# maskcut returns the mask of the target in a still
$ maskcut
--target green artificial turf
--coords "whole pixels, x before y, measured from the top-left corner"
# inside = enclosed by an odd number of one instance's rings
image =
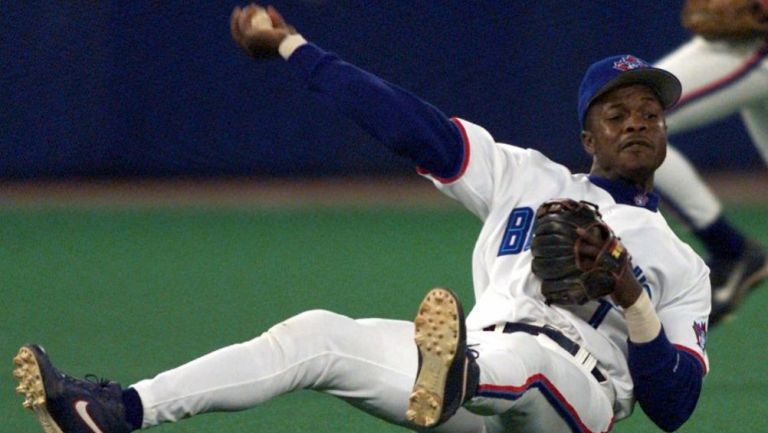
[[[11,360],[21,343],[43,343],[56,365],[77,377],[91,373],[129,384],[229,344],[248,340],[283,319],[307,309],[324,308],[355,317],[382,317],[411,320],[420,299],[431,286],[453,287],[468,303],[471,298],[471,253],[480,222],[460,208],[422,209],[298,209],[290,210],[179,208],[142,209],[118,208],[74,209],[40,207],[0,210],[0,281],[3,301],[0,305],[0,366],[0,402],[3,431],[22,433],[40,431],[30,411],[21,408],[22,397],[15,394]],[[763,284],[738,312],[736,319],[711,330],[708,343],[712,368],[696,412],[680,432],[768,432],[768,338],[764,310],[768,302],[768,284]],[[154,429],[159,432],[209,433],[214,432],[395,432],[406,431],[368,416],[331,397],[304,390],[244,412],[209,414]],[[740,207],[728,211],[736,223],[768,245],[768,230],[764,226],[766,208]],[[615,432],[657,432],[637,407],[635,416],[616,425]]]

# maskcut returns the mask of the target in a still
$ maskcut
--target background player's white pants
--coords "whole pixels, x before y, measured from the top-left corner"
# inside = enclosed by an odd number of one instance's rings
[[[691,225],[693,229],[701,229],[705,228],[714,222],[720,214],[722,210],[721,204],[693,166],[680,152],[672,146],[668,146],[666,158],[662,166],[655,174],[655,186],[671,201],[673,205]]]
[[[327,311],[315,310],[298,315],[279,324],[251,341],[226,347],[134,385],[142,400],[144,411],[143,428],[205,412],[242,410],[253,407],[274,397],[299,389],[312,389],[334,395],[371,414],[393,423],[409,427],[404,416],[417,369],[417,352],[413,339],[412,322],[377,319],[356,320]],[[535,338],[525,334],[506,335],[487,332],[474,332],[469,340],[478,339],[482,374],[481,381],[494,381],[500,385],[521,386],[537,372],[547,377],[553,388],[576,410],[578,419],[596,432],[604,430],[612,415],[609,399],[594,379],[568,355],[540,347]],[[561,416],[538,388],[534,387],[515,400],[479,398],[472,408],[486,414],[503,413],[503,416],[479,416],[462,409],[450,420],[435,430],[442,432],[503,432],[502,420],[515,420],[515,432],[570,432]]]
[[[768,61],[763,59],[746,74],[740,75],[759,55],[759,50],[766,42],[757,40],[735,43],[715,42],[696,37],[659,61],[656,66],[668,70],[677,76],[683,85],[683,94],[680,105],[666,118],[670,135],[698,128],[736,113],[740,114],[754,144],[764,160],[768,163]],[[715,196],[680,153],[672,150],[655,176],[655,185],[676,205],[697,230],[706,227],[720,214],[721,209]],[[729,143],[723,143],[722,152],[729,152]],[[690,98],[698,93],[702,96]]]

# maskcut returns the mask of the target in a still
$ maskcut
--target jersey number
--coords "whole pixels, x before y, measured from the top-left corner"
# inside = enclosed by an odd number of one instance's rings
[[[534,220],[534,210],[528,207],[514,208],[510,214],[505,232],[498,253],[499,256],[519,253],[530,249],[531,235],[530,231]]]

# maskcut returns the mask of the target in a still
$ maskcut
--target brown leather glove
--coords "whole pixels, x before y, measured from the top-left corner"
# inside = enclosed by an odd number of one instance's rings
[[[627,251],[612,231],[602,220],[596,205],[583,201],[579,202],[569,199],[556,199],[543,203],[536,212],[531,249],[533,255],[532,268],[533,273],[542,279],[541,291],[547,303],[565,305],[582,304],[609,294],[613,294],[622,278],[629,268],[629,255]]]
[[[759,0],[687,0],[683,8],[681,20],[684,27],[693,33],[709,39],[739,39],[750,38],[768,32],[768,7],[767,2]]]

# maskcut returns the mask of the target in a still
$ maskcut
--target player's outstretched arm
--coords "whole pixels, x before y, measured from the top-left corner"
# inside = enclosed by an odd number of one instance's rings
[[[459,128],[440,110],[409,92],[347,62],[307,41],[291,27],[273,7],[265,8],[252,4],[243,8],[235,8],[230,19],[230,28],[233,39],[249,56],[258,59],[267,59],[281,56],[285,58],[307,87],[323,101],[349,118],[395,153],[409,158],[420,168],[440,178],[451,179],[460,171],[464,157],[464,142]],[[264,10],[268,13],[269,20],[264,19]]]
[[[235,7],[230,17],[230,30],[232,38],[245,53],[256,59],[266,59],[279,57],[279,44],[290,34],[295,33],[294,29],[287,24],[279,12],[273,6],[262,7],[253,3],[243,8]]]

